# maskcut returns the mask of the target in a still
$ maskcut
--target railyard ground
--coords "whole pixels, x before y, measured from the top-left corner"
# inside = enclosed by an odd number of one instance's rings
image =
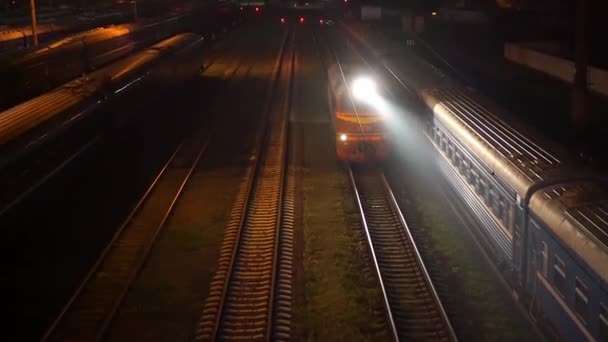
[[[326,79],[310,28],[298,28],[297,33],[298,65],[290,125],[295,152],[292,166],[296,168],[298,212],[296,225],[295,298],[293,321],[295,340],[364,341],[388,340],[389,336],[382,306],[380,290],[371,268],[366,243],[344,165],[336,158],[333,134],[326,96]],[[214,138],[162,233],[152,250],[149,258],[129,292],[109,331],[109,340],[188,340],[192,337],[217,260],[218,251],[245,165],[248,163],[252,137],[247,135],[253,125],[244,126],[240,131],[231,131],[231,120],[245,119],[260,106],[262,94],[258,91],[248,95],[250,107],[232,100],[229,94],[220,94],[220,100],[225,102],[220,114],[226,121],[221,133],[230,132]],[[537,340],[536,335],[512,304],[508,294],[480,256],[457,218],[448,209],[448,205],[436,190],[432,179],[420,181],[416,177],[427,174],[428,169],[413,169],[404,155],[405,164],[395,163],[387,172],[400,181],[400,199],[414,201],[428,240],[428,254],[440,270],[445,270],[450,301],[471,313],[456,319],[462,327],[462,340]],[[240,70],[246,77],[243,87],[262,90],[269,76],[270,55],[277,37],[258,33],[259,60],[248,55],[251,68]],[[206,109],[194,100],[188,110],[203,113]],[[228,68],[229,64],[218,63],[217,69]],[[239,50],[226,49],[221,52],[229,54]]]

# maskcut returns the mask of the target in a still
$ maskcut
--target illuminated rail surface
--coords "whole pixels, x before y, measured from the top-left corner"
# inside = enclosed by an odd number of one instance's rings
[[[362,223],[383,294],[389,322],[395,340],[412,341],[422,340],[457,341],[456,335],[439,298],[416,245],[409,228],[390,188],[382,172],[376,169],[351,167],[349,171],[351,181],[360,213]]]
[[[284,43],[275,66],[273,90],[266,105],[267,122],[258,137],[251,163],[236,199],[220,252],[219,267],[211,283],[209,292],[196,333],[197,340],[227,340],[246,339],[289,341],[291,334],[291,287],[293,250],[294,186],[293,177],[287,174],[287,129],[287,114],[290,109],[295,66],[295,50],[293,46],[295,39],[292,35],[289,48]]]

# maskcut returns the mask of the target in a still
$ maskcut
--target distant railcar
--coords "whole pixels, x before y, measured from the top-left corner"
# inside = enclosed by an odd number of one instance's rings
[[[158,22],[116,25],[91,30],[63,38],[55,42],[44,45],[34,50],[28,51],[19,56],[11,56],[9,61],[0,67],[0,75],[5,82],[0,83],[0,110],[49,90],[84,73],[88,73],[102,66],[126,56],[136,50],[146,47],[181,31],[186,27],[187,16],[175,16]]]
[[[373,102],[353,96],[352,90],[365,74],[365,70],[358,65],[345,63],[340,65],[335,64],[329,67],[328,97],[335,133],[337,154],[340,159],[351,162],[367,162],[380,161],[386,159],[389,153],[388,134],[384,116],[374,106]],[[373,89],[362,89],[369,92]]]

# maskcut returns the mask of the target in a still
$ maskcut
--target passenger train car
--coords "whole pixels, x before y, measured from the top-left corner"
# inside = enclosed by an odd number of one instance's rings
[[[19,102],[37,95],[73,78],[124,57],[133,52],[157,42],[183,30],[187,18],[175,16],[154,23],[114,25],[95,29],[66,37],[31,51],[27,51],[20,55],[13,56],[0,67],[0,76],[7,81],[0,85],[0,105],[2,109]]]
[[[373,84],[373,80],[362,77],[366,70],[355,63],[332,64],[328,71],[328,99],[335,131],[337,154],[340,159],[351,162],[361,162],[380,161],[386,159],[389,153],[388,132],[384,118],[374,105],[374,97],[378,95]]]
[[[567,341],[608,341],[608,196],[604,182],[556,147],[549,148],[530,138],[525,129],[508,125],[501,114],[472,91],[457,87],[422,89],[418,93],[434,114],[428,136],[437,152],[441,170],[454,188],[482,224],[485,240],[513,282],[514,287],[529,306],[532,317],[542,322],[559,336]]]
[[[0,58],[0,92],[0,110],[4,109],[38,95],[85,73],[89,73],[109,63],[120,59],[178,33],[191,31],[205,33],[216,32],[224,25],[231,24],[239,11],[233,2],[222,1],[212,6],[178,15],[170,15],[152,20],[145,20],[135,23],[105,26],[65,37],[34,49],[20,51]]]
[[[183,33],[164,40],[138,53],[132,55],[118,62],[95,71],[90,76],[88,80],[76,79],[52,91],[18,105],[5,111],[0,111],[0,170],[36,150],[42,153],[48,153],[47,149],[38,149],[40,147],[69,131],[87,135],[88,129],[104,129],[99,123],[115,121],[122,123],[127,121],[130,114],[120,110],[112,110],[112,108],[120,108],[136,95],[144,96],[162,89],[169,93],[175,86],[187,81],[200,73],[200,58],[205,50],[202,37],[192,33]],[[94,126],[79,125],[85,121],[96,122]],[[99,119],[90,121],[91,116]],[[78,129],[71,129],[78,124]]]

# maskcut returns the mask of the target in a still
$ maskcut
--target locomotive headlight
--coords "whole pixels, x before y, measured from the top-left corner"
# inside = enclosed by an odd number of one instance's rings
[[[343,142],[347,140],[347,135],[345,134],[341,134],[340,136],[340,140],[343,141]]]
[[[377,96],[376,87],[376,83],[372,79],[365,77],[361,77],[354,80],[352,87],[352,93],[355,98],[362,101],[371,97]]]

